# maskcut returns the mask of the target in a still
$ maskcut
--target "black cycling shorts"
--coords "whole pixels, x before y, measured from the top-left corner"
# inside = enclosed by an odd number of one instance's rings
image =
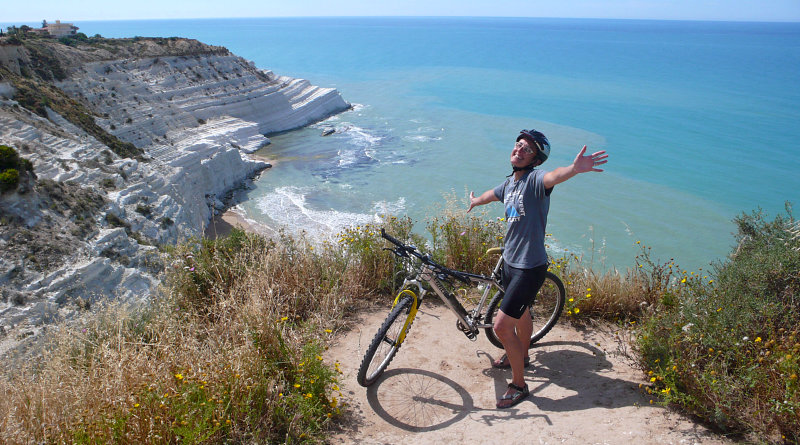
[[[548,267],[548,263],[529,269],[521,269],[512,267],[504,263],[503,269],[502,282],[505,292],[500,308],[505,314],[514,318],[519,319],[527,308],[533,304],[536,295],[543,284]]]

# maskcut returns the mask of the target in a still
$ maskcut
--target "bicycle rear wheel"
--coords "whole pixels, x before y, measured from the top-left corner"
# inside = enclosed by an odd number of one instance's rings
[[[357,376],[357,380],[360,385],[366,387],[372,385],[382,374],[389,364],[404,341],[413,321],[412,316],[413,296],[406,295],[401,297],[378,330],[367,350],[360,366]]]
[[[533,321],[533,333],[530,340],[529,347],[531,347],[548,333],[556,323],[563,309],[566,298],[565,288],[559,277],[548,271],[542,286],[529,310]],[[486,319],[486,324],[493,324],[503,298],[503,293],[499,290],[489,304]],[[503,346],[492,328],[486,328],[486,334],[491,343],[502,350]]]

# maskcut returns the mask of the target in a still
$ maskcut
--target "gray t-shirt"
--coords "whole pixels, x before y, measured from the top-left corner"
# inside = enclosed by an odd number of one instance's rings
[[[532,170],[524,174],[518,182],[512,176],[494,189],[495,196],[504,203],[507,223],[507,231],[505,242],[504,258],[507,264],[513,267],[527,269],[537,267],[548,262],[547,255],[544,244],[545,232],[552,188],[545,190],[543,179],[546,172],[542,170]]]

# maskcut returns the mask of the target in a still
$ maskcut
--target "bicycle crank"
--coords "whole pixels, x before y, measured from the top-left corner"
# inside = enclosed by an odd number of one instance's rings
[[[458,319],[456,324],[458,329],[464,333],[467,337],[469,339],[472,341],[476,341],[477,335],[477,331],[472,329],[468,326],[466,326],[459,320]]]

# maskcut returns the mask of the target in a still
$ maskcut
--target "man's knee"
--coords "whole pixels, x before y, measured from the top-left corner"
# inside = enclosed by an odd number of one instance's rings
[[[497,318],[494,323],[493,328],[496,333],[501,339],[510,337],[515,335],[515,328],[517,320],[509,316],[502,313],[499,313]]]

